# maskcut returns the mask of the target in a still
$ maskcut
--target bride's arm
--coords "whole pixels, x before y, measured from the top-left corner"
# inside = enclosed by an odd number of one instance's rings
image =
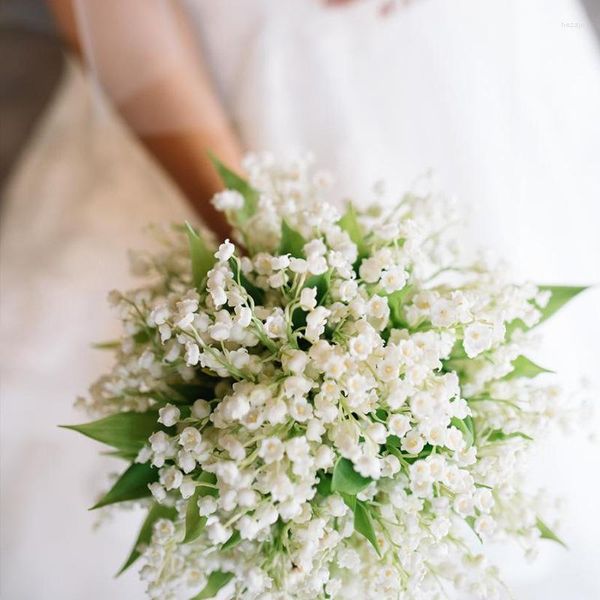
[[[206,223],[222,238],[229,234],[229,228],[222,215],[213,208],[209,200],[222,186],[207,156],[210,149],[226,163],[238,168],[241,158],[241,145],[228,120],[200,54],[188,29],[185,16],[177,8],[177,2],[157,0],[49,0],[65,37],[78,53],[87,57],[108,95],[128,123],[189,199]],[[77,15],[73,9],[77,3]]]

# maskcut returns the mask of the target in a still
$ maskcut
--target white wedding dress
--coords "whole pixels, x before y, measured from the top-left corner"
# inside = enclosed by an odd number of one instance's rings
[[[317,0],[188,0],[184,1],[229,112],[247,148],[284,152],[296,148],[313,150],[319,162],[336,172],[343,190],[360,202],[376,179],[386,178],[389,189],[402,191],[429,167],[435,171],[439,188],[458,196],[471,218],[471,237],[512,262],[518,276],[542,282],[593,283],[600,281],[600,118],[600,59],[593,32],[580,5],[573,0],[417,0],[382,19],[373,0],[332,9]],[[72,402],[107,365],[109,358],[88,345],[115,335],[115,323],[104,299],[109,288],[129,286],[125,249],[145,244],[141,229],[147,222],[183,220],[189,209],[116,117],[104,112],[98,117],[90,86],[72,66],[5,192],[1,242],[2,546],[0,597],[13,600],[134,600],[144,597],[135,568],[118,580],[112,578],[135,536],[140,514],[124,513],[92,532],[95,515],[84,510],[105,485],[106,459],[98,457],[98,446],[56,426],[84,419],[72,409]],[[600,579],[597,573],[600,529],[597,511],[599,448],[586,442],[584,431],[569,439],[554,436],[535,461],[534,478],[569,499],[562,530],[571,551],[546,544],[536,565],[524,567],[518,548],[497,551],[503,574],[521,600],[593,600],[600,597]],[[589,292],[545,326],[546,345],[538,360],[572,380],[584,374],[595,378],[598,389],[599,292]]]

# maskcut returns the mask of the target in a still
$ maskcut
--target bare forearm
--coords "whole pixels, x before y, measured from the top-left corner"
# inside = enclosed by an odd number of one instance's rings
[[[184,17],[177,9],[177,4],[146,0],[87,0],[79,5],[87,12],[84,16],[87,30],[85,36],[80,36],[71,0],[49,0],[68,41],[78,51],[84,46],[108,95],[133,130],[170,175],[208,225],[221,237],[228,235],[229,229],[221,214],[215,211],[209,201],[210,197],[222,187],[207,157],[207,151],[211,150],[225,162],[238,169],[242,153],[241,146],[216,95],[212,82],[189,33]]]
[[[218,191],[222,189],[222,184],[208,157],[209,150],[227,164],[239,170],[242,153],[240,145],[215,98],[210,98],[192,90],[199,82],[187,82],[184,77],[166,77],[120,103],[119,110],[151,154],[155,156],[209,227],[222,239],[230,236],[230,227],[222,213],[215,210],[209,200]],[[175,113],[173,126],[156,127],[151,125],[157,111],[167,111],[167,115]],[[187,122],[178,124],[174,122],[183,117]],[[162,117],[155,117],[161,122]]]
[[[151,153],[155,156],[170,175],[204,221],[217,235],[221,240],[231,236],[231,230],[222,212],[216,211],[209,200],[216,192],[222,189],[222,184],[208,157],[208,150],[212,151],[227,164],[238,165],[240,161],[240,152],[236,144],[229,146],[223,136],[211,136],[202,131],[145,134],[140,138]]]

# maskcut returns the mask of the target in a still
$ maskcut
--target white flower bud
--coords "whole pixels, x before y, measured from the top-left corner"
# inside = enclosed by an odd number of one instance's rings
[[[218,260],[222,262],[227,262],[233,255],[235,250],[235,246],[227,238],[219,247],[217,251],[214,256]]]
[[[192,414],[196,419],[201,420],[209,416],[211,411],[209,403],[205,400],[201,399],[197,399],[192,406]]]
[[[163,407],[159,409],[159,413],[158,422],[168,427],[175,425],[180,419],[180,410],[175,406],[171,404],[168,404]]]

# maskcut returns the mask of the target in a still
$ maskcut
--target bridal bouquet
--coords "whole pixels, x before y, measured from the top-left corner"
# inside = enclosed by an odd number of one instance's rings
[[[512,539],[531,554],[542,537],[562,543],[549,526],[543,495],[526,491],[520,473],[523,455],[539,431],[564,418],[556,388],[533,380],[545,370],[526,357],[531,345],[529,332],[584,288],[514,285],[501,271],[466,257],[452,226],[453,214],[439,198],[407,194],[396,202],[361,212],[351,205],[340,211],[329,198],[334,191],[326,174],[313,172],[308,160],[279,164],[267,155],[247,159],[248,182],[215,161],[227,188],[212,200],[234,226],[236,245],[228,240],[216,247],[189,225],[163,234],[160,253],[135,257],[135,268],[146,276],[146,285],[130,292],[110,294],[124,327],[121,339],[108,345],[116,354],[115,367],[93,385],[86,406],[99,420],[72,428],[107,445],[129,464],[95,508],[128,501],[145,507],[147,515],[123,570],[139,559],[150,598],[334,599],[439,598],[446,588],[460,590],[461,597],[496,598],[504,593],[497,569],[487,564],[480,544],[493,539]]]

